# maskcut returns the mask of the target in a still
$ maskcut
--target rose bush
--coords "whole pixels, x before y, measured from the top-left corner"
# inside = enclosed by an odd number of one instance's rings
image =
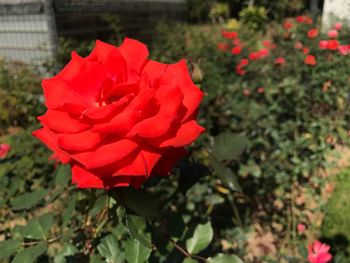
[[[127,37],[119,48],[98,40],[90,55],[84,58],[73,52],[71,60],[65,68],[55,76],[42,82],[47,109],[46,113],[38,118],[44,127],[32,133],[50,148],[62,163],[69,163],[72,168],[72,180],[79,188],[110,188],[120,186],[129,186],[138,187],[151,175],[166,175],[177,160],[186,154],[185,146],[191,144],[204,130],[196,121],[197,109],[203,95],[199,88],[192,82],[184,60],[174,64],[164,64],[148,59],[148,51],[146,45]]]

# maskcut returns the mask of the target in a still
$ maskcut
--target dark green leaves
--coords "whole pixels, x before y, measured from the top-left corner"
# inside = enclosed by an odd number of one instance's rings
[[[196,227],[194,232],[191,238],[187,239],[186,244],[187,251],[192,254],[194,254],[198,253],[204,249],[209,245],[213,238],[213,230],[211,225],[209,221],[205,224],[200,224]]]
[[[106,260],[106,262],[115,263],[122,262],[122,255],[119,246],[115,237],[111,234],[102,239],[100,244],[99,244],[97,248],[99,252]]]
[[[126,259],[128,263],[142,263],[147,262],[148,259],[151,253],[151,249],[145,246],[141,243],[138,241],[133,239],[129,239],[128,241],[127,239],[125,246],[126,246],[125,255]]]
[[[131,237],[137,240],[145,246],[151,248],[152,246],[151,239],[150,235],[145,233],[144,230],[146,226],[146,223],[143,217],[133,216],[127,214],[126,217],[126,225],[128,230]]]
[[[0,243],[0,261],[10,256],[16,252],[19,247],[20,247],[22,242],[17,240],[6,240],[1,242]]]
[[[244,263],[240,258],[235,255],[231,254],[221,254],[221,253],[210,259],[209,258],[208,263]]]
[[[60,185],[64,187],[66,187],[68,184],[70,180],[71,176],[71,170],[69,165],[59,165],[61,166],[57,167],[57,173],[55,179],[55,184]]]
[[[53,214],[51,213],[46,213],[37,218],[30,220],[26,226],[21,226],[17,227],[17,230],[23,237],[33,239],[46,239],[50,229],[53,224],[54,220]]]
[[[31,263],[35,262],[38,257],[44,253],[47,249],[47,243],[44,241],[42,241],[35,245],[24,249],[16,255],[12,262],[10,263]]]
[[[111,191],[112,196],[127,207],[127,208],[136,213],[143,216],[148,218],[152,218],[156,217],[159,213],[159,197],[155,195],[140,189],[137,190],[133,188],[130,187],[126,188],[116,189],[113,191]]]
[[[47,195],[48,191],[49,190],[43,189],[38,189],[40,190],[32,191],[34,192],[24,194],[13,199],[11,203],[12,207],[12,209],[16,211],[19,210],[29,209],[35,206],[36,205]]]
[[[236,176],[230,168],[226,167],[218,161],[212,156],[211,157],[211,163],[216,173],[223,183],[226,186],[233,191],[243,192],[242,191],[242,189],[239,184]]]
[[[236,159],[242,154],[245,149],[247,145],[247,140],[245,136],[237,134],[229,133],[223,133],[214,138],[214,144],[213,148],[212,153],[219,161]]]

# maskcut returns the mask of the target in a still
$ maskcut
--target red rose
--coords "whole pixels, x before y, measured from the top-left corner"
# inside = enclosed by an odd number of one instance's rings
[[[305,18],[304,16],[297,16],[296,19],[297,22],[300,23],[304,22]]]
[[[285,58],[281,57],[277,57],[279,58],[276,58],[274,62],[276,63],[274,64],[280,65],[284,65],[286,62]]]
[[[9,144],[3,143],[5,144],[0,144],[0,158],[5,158],[10,150],[11,150],[11,146]]]
[[[309,54],[310,50],[308,47],[304,47],[303,49],[303,53],[306,55]]]
[[[235,46],[237,47],[233,47],[231,50],[231,53],[235,55],[240,54],[242,50],[242,47],[240,46]]]
[[[292,28],[293,26],[293,24],[291,22],[287,21],[285,22],[284,22],[283,26],[285,30],[288,30]]]
[[[314,55],[307,55],[304,61],[305,64],[314,66],[314,65],[318,64],[316,62],[316,59]]]
[[[88,57],[82,58],[73,51],[71,60],[62,71],[52,78],[42,82],[47,109],[46,114],[38,118],[44,127],[32,133],[49,147],[63,163],[69,163],[72,168],[72,182],[81,188],[110,188],[118,186],[129,186],[138,187],[152,174],[166,175],[177,160],[186,154],[185,146],[190,144],[205,130],[196,122],[197,108],[204,94],[192,82],[184,60],[177,63],[168,65],[149,60],[147,47],[138,41],[126,38],[119,48],[97,40],[94,49]]]
[[[230,39],[234,39],[238,37],[238,33],[234,31],[222,31],[221,33],[224,38]]]
[[[315,29],[310,29],[307,34],[309,38],[313,38],[317,37],[319,33],[317,29],[313,28]]]

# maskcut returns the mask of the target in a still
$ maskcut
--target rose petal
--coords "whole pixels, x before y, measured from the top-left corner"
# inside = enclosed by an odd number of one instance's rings
[[[49,79],[43,79],[42,84],[45,100],[45,104],[48,109],[58,109],[62,107],[66,104],[72,105],[76,105],[79,109],[84,110],[87,106],[83,101],[81,97],[73,91],[65,80],[55,77]]]
[[[155,88],[158,86],[158,82],[159,80],[165,72],[168,66],[168,64],[159,63],[159,62],[151,60],[149,60],[143,69],[141,77],[140,86],[142,87],[143,82],[144,83],[148,83],[152,86],[151,87]]]
[[[136,134],[142,137],[152,138],[161,136],[165,134],[170,128],[172,123],[177,116],[179,112],[180,107],[182,106],[183,96],[180,89],[176,87],[175,88],[163,87],[159,87],[156,94],[157,95],[160,106],[159,112],[154,116],[141,121],[134,126],[128,134],[127,136],[134,137]]]
[[[82,131],[84,132],[73,134],[59,134],[57,137],[57,145],[65,150],[74,151],[83,151],[88,150],[95,147],[96,146],[102,141],[102,138],[100,134],[89,131]]]
[[[73,165],[72,168],[72,183],[77,185],[78,188],[105,188],[102,180],[97,176],[77,165]]]
[[[59,159],[63,164],[67,163],[70,161],[70,157],[60,149],[59,148],[57,145],[56,140],[52,134],[48,129],[44,127],[33,132],[32,134],[45,144],[50,150],[52,150]]]
[[[136,40],[128,38],[125,38],[123,42],[118,49],[124,58],[127,64],[128,76],[128,82],[133,81],[140,75],[141,71],[147,60],[149,53],[146,45]]]
[[[99,61],[104,68],[110,78],[119,83],[125,82],[127,77],[127,70],[126,62],[119,49],[116,47],[110,44],[97,40],[94,48],[90,55],[87,58],[87,60],[94,61],[92,60]]]
[[[91,169],[111,164],[116,162],[124,158],[133,152],[138,149],[138,145],[134,142],[127,139],[123,139],[109,144],[103,145],[91,154],[87,163],[86,168]]]
[[[150,141],[153,145],[157,145],[159,147],[166,147],[170,146],[177,147],[183,147],[188,145],[192,143],[201,133],[205,131],[204,127],[199,126],[197,122],[194,120],[192,120],[181,125],[174,136],[170,138],[158,138]]]
[[[182,60],[177,63],[169,65],[167,69],[160,79],[159,83],[160,87],[162,85],[166,86],[169,85],[178,85],[184,95],[183,104],[188,109],[183,119],[183,122],[187,121],[194,111],[198,108],[199,104],[203,97],[203,93],[192,81],[187,68],[185,60]]]
[[[83,123],[76,119],[73,119],[68,113],[60,111],[52,110],[48,110],[43,116],[39,116],[38,119],[45,125],[49,128],[56,131],[63,133],[77,133],[85,130],[92,126],[86,123]]]
[[[186,148],[169,148],[166,153],[162,155],[161,159],[159,160],[154,168],[153,173],[160,176],[167,175],[171,172],[170,171],[179,160],[188,154],[188,152],[184,149]]]
[[[126,165],[119,169],[113,173],[113,176],[121,176],[125,175],[136,176],[144,176],[148,177],[152,172],[153,169],[155,165],[161,157],[161,154],[157,152],[153,152],[148,150],[141,150],[140,152],[131,164]]]
[[[107,123],[96,124],[92,129],[92,131],[104,133],[111,133],[124,134],[130,131],[134,124],[139,120],[142,115],[142,113],[152,101],[154,94],[154,89],[143,89],[130,103],[124,111],[117,115],[113,118]],[[154,107],[154,105],[151,106]]]
[[[133,97],[131,94],[122,98],[116,102],[111,104],[100,107],[94,107],[90,108],[83,113],[83,116],[85,116],[93,120],[99,120],[112,117],[113,116],[124,109],[127,104],[131,99]]]

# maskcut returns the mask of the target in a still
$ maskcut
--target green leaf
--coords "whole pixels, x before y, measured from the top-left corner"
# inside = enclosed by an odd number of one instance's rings
[[[70,220],[75,210],[76,206],[76,198],[75,195],[69,203],[64,211],[62,218],[62,225],[64,226],[68,225],[67,224]]]
[[[216,173],[221,180],[223,184],[233,191],[243,192],[242,191],[242,189],[238,182],[238,181],[236,176],[230,168],[226,167],[218,161],[217,161],[215,157],[211,156],[210,160],[211,160],[212,167],[213,167]]]
[[[131,237],[137,240],[145,246],[151,248],[152,246],[151,239],[150,235],[147,235],[143,230],[145,229],[146,225],[145,219],[141,217],[137,216],[130,216],[128,213],[126,216],[126,225],[129,233]]]
[[[241,155],[245,149],[247,145],[247,140],[245,136],[237,134],[229,133],[221,133],[219,136],[215,137],[214,142],[212,153],[219,161],[227,160],[231,160],[235,159]]]
[[[205,223],[207,224],[200,224],[196,227],[192,237],[188,239],[187,238],[186,245],[187,251],[192,254],[197,254],[208,246],[212,240],[213,236],[213,230],[210,222]]]
[[[31,263],[36,262],[36,259],[41,255],[46,252],[46,251],[48,247],[46,242],[43,241],[33,246],[26,248],[17,254],[11,263]]]
[[[198,163],[193,162],[191,163],[187,163],[183,165],[180,166],[180,175],[178,188],[182,193],[186,193],[188,189],[189,189],[195,184],[203,177],[211,174],[211,171],[207,167],[203,165]]]
[[[75,255],[78,251],[78,250],[74,245],[67,243],[65,243],[62,250],[54,257],[54,263],[66,263],[66,261],[65,257],[70,256],[71,256]]]
[[[132,239],[127,239],[125,247],[126,247],[125,254],[126,259],[128,263],[142,263],[147,262],[148,259],[151,253],[151,249],[143,245],[143,244],[136,240]]]
[[[44,189],[40,189],[33,192],[24,194],[13,199],[11,203],[12,207],[12,209],[16,211],[19,210],[29,209],[35,206],[36,205],[47,195],[48,191],[49,190]]]
[[[17,240],[7,240],[0,242],[0,260],[2,260],[10,256],[17,251],[17,249],[21,246],[22,242]]]
[[[190,258],[188,257],[184,259],[182,263],[198,263],[198,261]]]
[[[70,181],[71,177],[71,169],[69,165],[59,165],[61,166],[57,167],[57,173],[55,177],[55,183],[56,185],[60,185],[64,187],[66,187]]]
[[[97,214],[101,212],[101,210],[107,207],[107,203],[108,197],[107,195],[103,195],[99,197],[98,197],[94,204],[93,208],[90,210],[89,214],[93,217],[97,215]]]
[[[238,256],[231,254],[221,254],[221,253],[217,255],[213,258],[210,258],[208,261],[208,263],[244,263]]]
[[[52,213],[46,213],[37,218],[35,218],[29,221],[26,226],[17,226],[16,228],[20,234],[24,237],[32,239],[46,239],[49,231],[54,222],[54,218]]]
[[[113,191],[111,191],[112,196],[132,211],[140,215],[145,217],[152,218],[156,217],[159,213],[159,197],[155,195],[140,189],[137,190],[133,188],[130,187],[126,188],[116,189]]]
[[[107,262],[114,263],[118,263],[123,261],[123,255],[120,251],[119,246],[115,237],[111,234],[101,239],[101,241],[97,248],[101,256],[105,258]]]

